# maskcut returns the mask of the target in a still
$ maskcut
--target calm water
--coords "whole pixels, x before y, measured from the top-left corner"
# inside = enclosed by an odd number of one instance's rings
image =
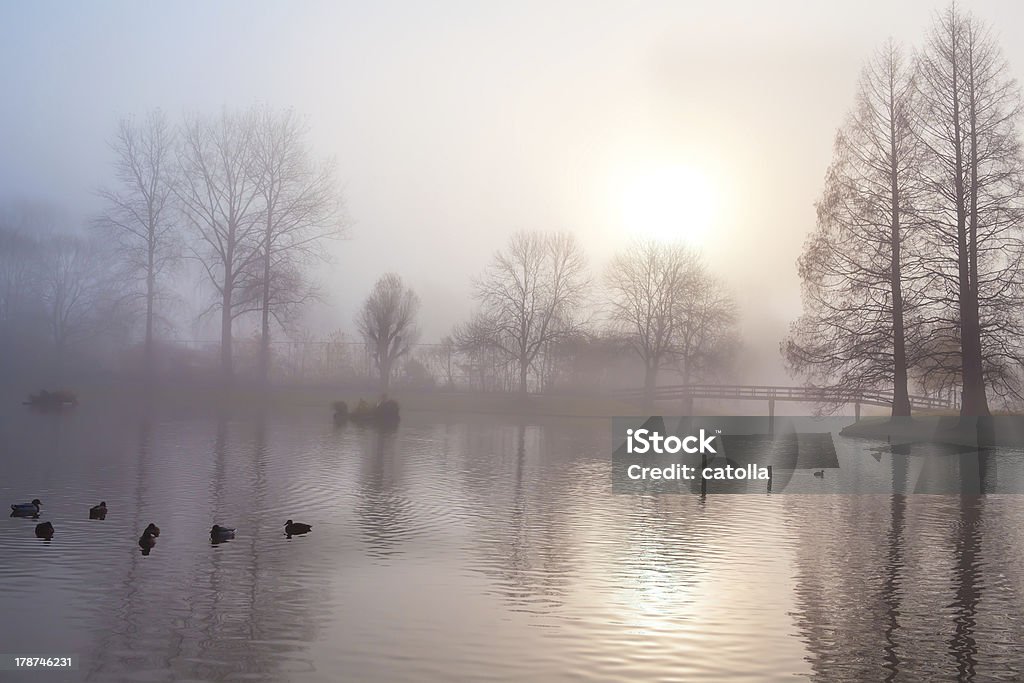
[[[19,680],[267,680],[271,681],[738,680],[1016,680],[1024,676],[1024,496],[775,495],[631,496],[610,494],[608,422],[560,421],[523,425],[500,419],[448,419],[410,414],[393,435],[351,426],[335,430],[323,414],[115,417],[82,409],[62,417],[8,411],[0,420],[0,502],[40,497],[57,533],[50,543],[33,537],[34,521],[0,517],[0,653],[75,654],[81,664],[77,673],[24,674]],[[836,442],[842,458],[890,471],[892,461],[858,443]],[[141,555],[136,538],[151,520],[163,530],[150,556]],[[237,539],[212,547],[207,532],[213,522],[239,527]],[[314,524],[311,535],[287,539],[282,532],[287,518]],[[87,509],[103,498],[111,509],[106,521],[88,521]]]

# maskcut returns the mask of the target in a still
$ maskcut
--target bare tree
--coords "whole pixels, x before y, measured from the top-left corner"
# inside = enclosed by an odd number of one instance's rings
[[[696,254],[681,245],[644,241],[634,243],[623,253],[615,257],[606,274],[611,322],[616,334],[620,335],[639,356],[643,363],[645,399],[648,404],[652,402],[659,371],[673,363],[679,353],[685,319],[684,306],[695,295],[699,277],[700,265]]]
[[[240,315],[253,310],[254,302],[251,297],[256,290],[246,278],[251,278],[261,252],[262,228],[261,186],[252,173],[255,142],[252,112],[234,113],[224,111],[220,117],[213,119],[194,117],[186,121],[181,135],[178,176],[173,189],[181,203],[185,219],[196,239],[190,246],[193,258],[200,263],[217,296],[208,310],[219,310],[221,315],[221,363],[225,379],[229,381],[233,374],[232,351],[233,321]]]
[[[258,263],[254,281],[254,294],[261,317],[259,366],[261,378],[266,382],[269,375],[269,349],[272,318],[281,326],[295,307],[314,296],[314,288],[308,283],[304,268],[309,262],[326,258],[325,240],[342,237],[344,227],[341,200],[331,163],[314,164],[306,140],[307,128],[293,110],[275,111],[265,107],[255,111],[253,120],[252,172],[262,204]]]
[[[577,324],[576,316],[588,284],[585,255],[571,233],[535,233],[519,232],[512,237],[506,250],[497,253],[491,266],[475,284],[475,297],[482,307],[480,313],[464,330],[464,342],[480,347],[497,349],[517,367],[519,392],[525,395],[528,390],[528,374],[537,356],[547,344],[572,334]]]
[[[0,216],[0,375],[11,381],[19,374],[23,373],[41,359],[45,345],[41,342],[46,339],[47,325],[40,303],[41,277],[41,266],[45,252],[42,240],[33,234],[22,231],[18,225],[4,220],[6,216]]]
[[[39,239],[16,229],[0,223],[0,335],[5,337],[14,332],[14,328],[24,322],[24,317],[31,314],[33,301],[37,284],[37,274],[34,267],[39,261],[43,249]]]
[[[908,381],[908,339],[918,339],[915,325],[908,330],[908,316],[917,304],[905,289],[922,279],[920,264],[906,249],[919,230],[913,211],[920,195],[917,173],[922,153],[912,128],[915,93],[913,78],[897,45],[890,40],[865,64],[858,86],[854,108],[836,137],[832,163],[826,175],[825,188],[817,207],[818,224],[797,263],[803,286],[804,313],[793,325],[781,348],[789,370],[821,385],[831,385],[846,391],[894,388],[893,416],[910,416]]]
[[[738,319],[737,306],[731,293],[719,279],[709,272],[703,263],[699,263],[695,275],[692,293],[683,303],[674,365],[678,371],[684,384],[697,380],[705,380],[728,373],[731,369],[740,344],[736,326]]]
[[[455,326],[451,334],[455,348],[461,360],[459,367],[471,386],[483,391],[500,390],[509,391],[512,387],[512,383],[508,381],[508,370],[513,361],[510,357],[492,344],[490,339],[492,330],[490,324],[477,312],[470,320]]]
[[[1021,110],[1020,89],[1011,75],[997,43],[983,23],[952,5],[937,16],[917,66],[917,81],[921,104],[917,125],[927,155],[922,169],[930,200],[919,208],[930,242],[924,264],[930,279],[930,314],[926,320],[934,343],[929,346],[928,366],[943,372],[952,367],[960,372],[962,387],[962,416],[989,415],[987,386],[1001,393],[1014,392],[1013,377],[1020,365],[1019,340],[1024,330],[1020,323],[1021,277],[1022,164],[1017,123]]]
[[[102,313],[109,310],[115,298],[108,253],[104,251],[100,241],[74,235],[62,234],[51,237],[47,242],[40,276],[41,300],[47,319],[50,339],[59,366],[63,363],[73,343],[82,344],[99,331],[101,325],[108,320]]]
[[[389,273],[379,279],[357,315],[357,326],[367,345],[379,373],[382,391],[386,392],[390,385],[391,376],[397,360],[407,355],[418,337],[417,317],[420,306],[420,299],[410,288],[406,287],[398,275]]]
[[[175,135],[172,127],[161,110],[154,110],[140,123],[127,118],[121,120],[111,147],[115,154],[115,170],[120,189],[103,189],[98,193],[107,201],[108,209],[96,222],[109,232],[118,248],[118,253],[127,278],[139,280],[141,287],[141,295],[145,303],[144,362],[147,373],[153,370],[154,327],[160,274],[178,257],[178,238],[172,215],[174,160]]]
[[[435,356],[438,364],[443,374],[444,384],[445,388],[452,389],[455,385],[455,374],[457,366],[457,355],[458,351],[456,342],[452,335],[446,335],[441,340],[438,346],[435,350]]]
[[[44,269],[45,246],[48,238],[57,233],[58,226],[68,220],[55,207],[45,203],[20,200],[8,202],[0,206],[0,335],[6,338],[16,334],[27,332],[26,327],[31,327],[38,317],[41,281],[40,274]]]

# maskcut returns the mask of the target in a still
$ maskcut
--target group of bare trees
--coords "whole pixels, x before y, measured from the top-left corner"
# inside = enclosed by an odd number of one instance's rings
[[[729,365],[737,348],[735,303],[719,281],[710,273],[697,252],[683,246],[648,241],[635,243],[629,250],[615,258],[606,276],[609,292],[610,318],[615,330],[643,362],[645,393],[649,402],[657,385],[659,371],[667,367],[678,368],[683,385],[694,379],[711,374]]]
[[[506,249],[498,252],[485,274],[474,283],[474,297],[481,307],[472,319],[457,330],[456,337],[463,348],[492,348],[514,363],[518,373],[518,387],[521,394],[528,390],[528,373],[542,351],[549,345],[579,332],[581,323],[579,314],[589,282],[584,254],[574,237],[567,233],[535,233],[521,232],[512,236]]]
[[[604,287],[594,286],[584,251],[574,236],[566,232],[518,232],[473,282],[473,295],[478,307],[468,321],[460,325],[436,347],[433,355],[444,385],[453,388],[457,369],[480,389],[508,386],[525,395],[534,387],[548,390],[561,365],[579,364],[588,355],[605,357],[632,351],[643,364],[645,388],[651,398],[661,369],[672,368],[683,382],[714,376],[730,366],[737,348],[736,311],[732,298],[695,251],[680,245],[637,241],[613,260],[603,277]],[[381,388],[386,391],[399,361],[409,356],[411,346],[418,338],[419,297],[395,274],[387,274],[378,281],[357,315],[357,326],[379,374]],[[508,376],[509,382],[487,377],[496,373]]]
[[[175,124],[159,111],[120,121],[110,145],[115,157],[115,185],[99,190],[106,209],[85,231],[15,220],[14,215],[0,217],[0,348],[35,348],[44,336],[55,357],[63,359],[74,344],[116,333],[121,347],[141,329],[142,368],[153,371],[160,328],[175,290],[188,273],[199,273],[209,299],[204,314],[216,312],[220,322],[220,366],[227,381],[234,375],[234,329],[246,315],[258,330],[258,369],[261,380],[268,381],[272,324],[286,327],[299,306],[317,294],[308,276],[310,263],[324,257],[324,243],[343,234],[344,216],[332,165],[315,160],[307,144],[305,125],[292,111],[255,107],[211,116],[192,115]],[[680,246],[638,242],[612,262],[599,289],[593,285],[584,250],[570,233],[523,232],[515,234],[473,284],[477,311],[446,340],[445,383],[453,385],[457,354],[482,373],[500,371],[519,392],[550,388],[556,377],[596,348],[632,350],[643,365],[645,387],[652,393],[661,370],[671,367],[687,382],[727,366],[735,342],[733,302],[695,252]],[[419,339],[419,297],[396,274],[381,276],[358,313],[356,323],[385,391],[398,368],[409,375],[410,349]]]
[[[89,338],[117,329],[121,346],[140,335],[142,350],[141,367],[151,374],[159,326],[167,319],[174,288],[198,271],[209,306],[204,313],[220,313],[220,363],[226,379],[233,376],[233,331],[237,320],[248,315],[259,331],[258,375],[266,382],[270,365],[270,341],[275,328],[288,329],[301,305],[317,295],[309,265],[326,256],[325,243],[344,234],[345,214],[332,163],[316,159],[308,143],[306,123],[293,111],[256,106],[213,116],[192,115],[175,124],[160,111],[120,120],[110,145],[114,158],[113,184],[97,191],[104,202],[104,212],[87,226],[71,226],[52,209],[5,209],[0,218],[0,345],[5,352],[18,347],[42,358],[39,347],[46,346],[46,365],[59,365],[74,347],[83,348]]]
[[[452,386],[459,356],[466,374],[510,371],[519,394],[529,393],[533,377],[537,388],[548,389],[559,364],[583,357],[588,347],[632,349],[645,366],[645,386],[653,393],[659,369],[673,366],[684,381],[714,373],[730,364],[735,347],[735,307],[730,296],[706,268],[696,253],[681,246],[638,242],[614,260],[605,275],[603,288],[594,286],[583,249],[571,233],[520,232],[515,234],[472,285],[477,311],[442,342],[437,352],[446,385]],[[408,354],[408,347],[395,340],[415,338],[415,316],[420,302],[395,275],[383,277],[363,306],[356,322],[376,361],[385,389],[396,359]],[[490,384],[482,375],[477,383],[483,389]]]
[[[923,46],[909,59],[895,43],[886,44],[863,69],[852,114],[837,135],[833,160],[818,207],[818,224],[799,261],[805,310],[781,348],[791,371],[813,382],[851,390],[894,388],[893,415],[910,415],[909,384],[914,381],[926,388],[961,388],[963,415],[989,415],[988,391],[1003,397],[1018,396],[1024,328],[1021,267],[1024,256],[1024,165],[1017,128],[1021,110],[1021,93],[990,30],[983,22],[953,5],[937,16]]]
[[[75,353],[86,348],[101,350],[125,331],[129,322],[111,253],[95,235],[82,235],[65,230],[64,217],[49,206],[23,203],[3,207],[0,211],[0,373],[12,378],[32,365],[57,374],[72,360]]]
[[[145,304],[145,367],[152,367],[153,330],[163,279],[184,257],[200,265],[212,297],[207,311],[220,313],[222,371],[228,379],[233,375],[233,332],[235,321],[243,315],[259,315],[260,327],[259,374],[267,381],[272,321],[285,326],[296,307],[316,295],[303,266],[323,256],[325,241],[341,236],[344,226],[341,198],[330,163],[316,161],[308,145],[306,125],[293,111],[258,106],[244,111],[225,111],[216,116],[192,116],[173,126],[161,112],[153,112],[140,122],[129,119],[122,121],[112,146],[116,155],[118,188],[103,190],[109,209],[98,221],[117,241],[128,281]]]

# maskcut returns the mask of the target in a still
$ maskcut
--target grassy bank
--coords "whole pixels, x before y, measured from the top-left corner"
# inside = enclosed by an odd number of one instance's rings
[[[934,415],[916,415],[912,418],[866,418],[841,430],[844,436],[882,440],[895,444],[916,443],[920,442],[946,444],[971,447],[997,447],[1024,448],[1024,415],[999,415],[983,418],[962,418],[957,415]]]

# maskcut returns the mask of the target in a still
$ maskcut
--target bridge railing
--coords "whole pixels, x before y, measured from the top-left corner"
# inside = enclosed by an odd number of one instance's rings
[[[847,390],[832,388],[768,385],[689,384],[685,385],[665,385],[655,388],[652,393],[654,399],[711,398],[748,400],[777,400],[816,403],[851,403],[887,407],[892,405],[894,393],[875,390]],[[955,407],[950,399],[939,397],[910,395],[911,408],[920,409],[949,409]],[[619,397],[644,397],[645,389],[629,389],[613,392]]]

